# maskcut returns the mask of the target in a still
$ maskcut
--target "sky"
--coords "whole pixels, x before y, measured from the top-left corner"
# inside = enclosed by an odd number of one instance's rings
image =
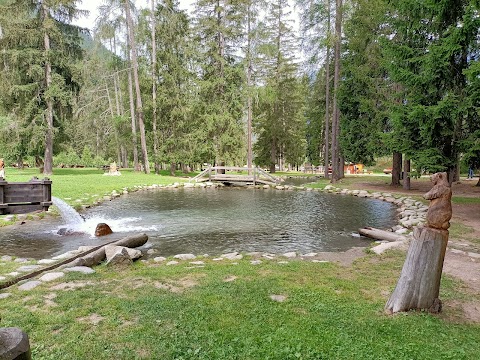
[[[90,12],[88,17],[83,17],[74,21],[74,24],[92,30],[94,26],[95,21],[98,15],[97,7],[105,2],[104,1],[94,0],[83,0],[78,4],[78,8],[82,10],[87,10]],[[137,8],[143,8],[147,7],[150,8],[151,4],[151,0],[135,0]],[[193,4],[194,0],[179,0],[180,8],[185,9],[191,9],[191,4]]]

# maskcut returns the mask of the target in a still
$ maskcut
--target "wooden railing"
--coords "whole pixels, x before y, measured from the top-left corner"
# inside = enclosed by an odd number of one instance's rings
[[[214,166],[206,169],[191,179],[189,180],[192,182],[209,181],[232,182],[246,182],[255,184],[257,183],[272,184],[276,184],[280,183],[280,179],[272,175],[257,167],[251,168],[236,167]],[[236,174],[226,173],[233,171],[237,172]],[[248,174],[241,174],[245,172]]]
[[[18,214],[31,212],[39,210],[47,211],[52,204],[51,197],[51,180],[47,179],[40,180],[35,177],[28,182],[20,182],[10,183],[1,178],[0,179],[0,214]]]

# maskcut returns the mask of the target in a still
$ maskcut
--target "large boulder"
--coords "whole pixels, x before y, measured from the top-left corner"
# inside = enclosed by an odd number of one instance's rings
[[[109,226],[108,224],[104,223],[98,223],[95,230],[95,236],[99,237],[102,236],[108,235],[113,233],[113,232]]]
[[[18,328],[0,328],[0,359],[5,360],[31,360],[30,346],[27,334]]]
[[[119,267],[121,268],[126,267],[132,264],[132,260],[129,255],[127,249],[124,247],[116,247],[115,251],[109,255],[111,256],[109,258],[107,255],[107,260],[106,265],[111,266]]]
[[[140,259],[138,258],[142,257],[142,253],[140,250],[128,248],[126,247],[114,245],[108,245],[106,246],[105,247],[105,251],[107,262],[113,257],[114,257],[116,253],[121,252],[123,248],[124,249],[126,250],[128,255],[132,261],[135,260]]]

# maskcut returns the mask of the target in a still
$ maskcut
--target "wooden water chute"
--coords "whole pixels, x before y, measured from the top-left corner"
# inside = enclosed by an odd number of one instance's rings
[[[10,183],[0,177],[0,215],[11,214],[19,214],[32,212],[41,210],[46,211],[52,205],[51,194],[51,187],[52,181],[47,178],[41,180],[35,177],[33,177],[29,182],[18,182]]]

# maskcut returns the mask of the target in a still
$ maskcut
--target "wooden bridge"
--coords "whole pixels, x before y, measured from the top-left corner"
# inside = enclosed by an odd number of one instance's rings
[[[232,167],[218,166],[213,167],[209,167],[190,180],[196,182],[210,181],[215,182],[230,183],[259,184],[276,185],[280,183],[280,178],[274,176],[257,167],[253,168]]]
[[[31,212],[39,210],[47,211],[52,204],[51,197],[51,180],[47,179],[40,180],[35,177],[28,182],[21,182],[9,183],[0,177],[0,214],[18,214]]]

